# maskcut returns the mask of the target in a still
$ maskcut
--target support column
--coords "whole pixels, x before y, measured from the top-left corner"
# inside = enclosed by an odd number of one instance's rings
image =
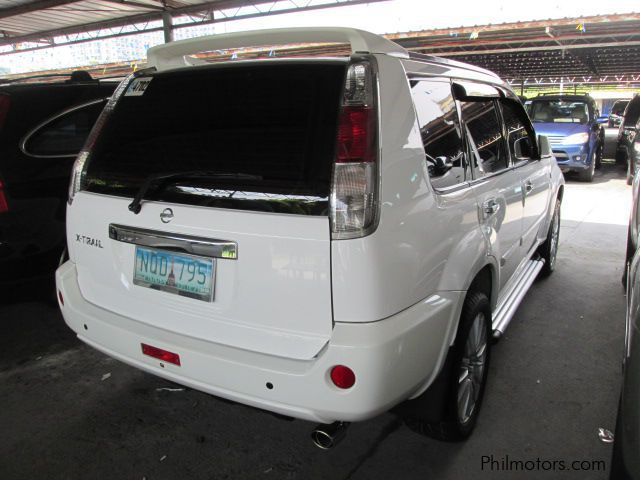
[[[166,43],[173,42],[174,38],[173,22],[171,13],[165,10],[162,14],[163,25],[164,41]]]

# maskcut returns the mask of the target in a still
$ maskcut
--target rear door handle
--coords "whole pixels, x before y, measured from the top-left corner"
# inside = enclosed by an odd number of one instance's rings
[[[495,199],[489,199],[484,202],[482,207],[483,213],[485,219],[490,217],[494,215],[500,210],[500,206],[499,203],[497,203]]]
[[[533,182],[532,184],[531,180],[527,180],[524,185],[526,193],[530,193],[533,189]]]

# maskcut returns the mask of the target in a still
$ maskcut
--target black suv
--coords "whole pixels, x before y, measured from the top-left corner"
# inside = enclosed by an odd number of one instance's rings
[[[24,281],[39,278],[52,278],[65,244],[65,210],[68,186],[72,165],[90,130],[116,86],[116,82],[95,80],[87,72],[77,71],[63,78],[47,76],[9,81],[0,79],[0,269],[3,273],[0,283],[5,295],[8,291],[4,287],[20,285],[23,290],[28,288]]]
[[[616,100],[612,107],[608,117],[608,127],[610,128],[619,127],[625,110],[629,102],[630,101],[627,99]]]
[[[636,171],[640,166],[638,162],[638,149],[639,143],[635,141],[640,129],[640,95],[636,94],[633,99],[629,102],[624,112],[623,118],[620,124],[617,143],[616,158],[616,162],[625,162],[627,166],[627,184],[631,184]]]

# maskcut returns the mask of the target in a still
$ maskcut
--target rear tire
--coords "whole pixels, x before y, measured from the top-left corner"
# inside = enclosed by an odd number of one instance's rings
[[[405,422],[409,428],[421,434],[443,441],[460,441],[466,439],[472,432],[476,424],[482,402],[490,360],[491,313],[489,301],[484,293],[469,292],[464,304],[456,341],[450,352],[445,364],[448,368],[442,418],[437,421],[428,420],[432,412],[416,412],[406,417]],[[419,402],[418,398],[412,402]]]
[[[557,253],[559,241],[561,203],[560,199],[556,199],[553,216],[549,228],[546,240],[539,248],[539,253],[545,262],[540,273],[540,277],[548,277],[555,269]]]

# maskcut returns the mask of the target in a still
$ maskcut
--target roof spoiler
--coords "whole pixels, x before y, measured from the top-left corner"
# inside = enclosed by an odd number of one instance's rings
[[[200,62],[185,57],[202,52],[235,48],[282,45],[297,43],[350,43],[352,53],[381,53],[405,58],[409,58],[409,53],[401,46],[381,36],[365,31],[351,28],[331,27],[314,27],[310,28],[294,28],[259,30],[213,35],[172,42],[150,48],[147,54],[148,66],[154,66],[159,70],[182,67]]]

